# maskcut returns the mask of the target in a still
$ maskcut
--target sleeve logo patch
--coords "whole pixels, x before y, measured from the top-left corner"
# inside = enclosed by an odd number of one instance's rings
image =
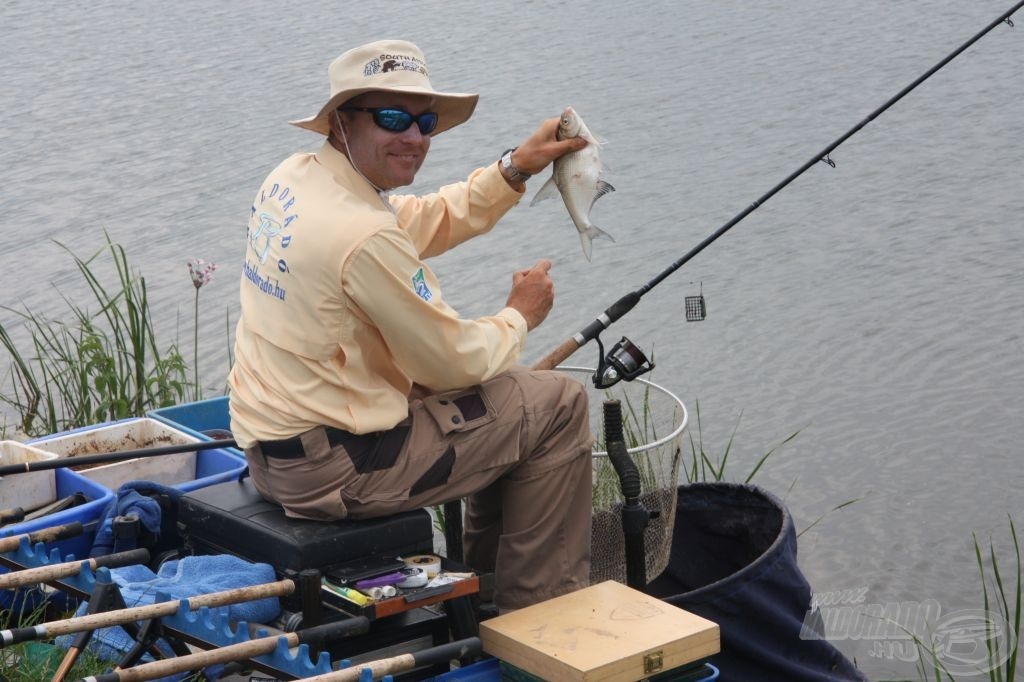
[[[413,288],[416,294],[425,301],[429,301],[432,299],[433,295],[425,281],[424,272],[422,266],[412,277],[412,282]]]

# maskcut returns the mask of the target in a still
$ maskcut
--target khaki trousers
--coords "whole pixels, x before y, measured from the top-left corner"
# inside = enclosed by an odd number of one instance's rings
[[[289,516],[314,519],[373,518],[465,498],[465,559],[475,570],[496,572],[496,604],[503,609],[519,608],[587,586],[589,577],[592,494],[591,438],[587,397],[583,386],[563,373],[515,367],[480,385],[410,401],[408,418],[389,431],[349,437],[334,445],[323,426],[300,435],[304,457],[284,459],[263,455],[259,444],[246,450],[253,482],[263,496],[282,505]]]

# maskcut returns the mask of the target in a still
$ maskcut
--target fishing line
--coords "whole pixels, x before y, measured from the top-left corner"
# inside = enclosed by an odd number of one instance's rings
[[[1011,16],[1024,6],[1024,0],[1021,0],[883,104],[755,201],[646,284],[622,297],[581,330],[561,344],[535,365],[533,369],[552,369],[589,341],[597,338],[600,333],[631,310],[643,296],[771,198],[810,168],[820,162],[836,167],[830,155],[835,149],[941,69],[993,29],[1003,23],[1013,27]],[[631,356],[642,358],[642,353],[637,357],[635,346],[624,337],[622,341],[631,346]],[[600,378],[595,373],[595,384]]]

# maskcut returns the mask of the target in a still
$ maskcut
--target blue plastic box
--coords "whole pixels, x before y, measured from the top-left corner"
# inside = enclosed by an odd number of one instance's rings
[[[146,415],[204,440],[213,440],[231,437],[231,418],[227,411],[227,395],[194,402],[186,402],[157,410],[151,410]],[[246,455],[237,447],[225,447],[224,451],[235,455],[245,461]]]
[[[58,469],[54,472],[58,500],[80,491],[89,499],[87,503],[35,519],[5,526],[0,531],[0,537],[16,536],[54,526],[77,522],[87,524],[97,521],[114,497],[113,493],[102,485],[81,476],[69,469]],[[83,534],[48,544],[47,550],[57,549],[64,561],[88,559],[95,536],[95,529],[87,529]],[[11,590],[2,590],[0,594],[0,608],[11,609],[15,606],[15,593]],[[32,610],[43,597],[40,593],[25,598],[26,600],[17,610]],[[0,573],[8,573],[8,568],[0,567]]]
[[[204,440],[210,440],[230,437],[230,420],[227,397],[223,396],[204,400],[161,408],[149,411],[148,416]],[[244,455],[240,449],[234,448],[225,448],[244,460]]]
[[[89,426],[43,437],[30,442],[38,449],[54,451],[62,455],[74,454],[76,440],[82,444],[81,454],[94,452],[92,440],[112,442],[117,441],[114,445],[107,445],[99,452],[118,451],[147,447],[151,445],[133,444],[131,439],[125,438],[126,444],[122,443],[113,435],[119,431],[149,431],[158,430],[167,434],[174,434],[177,438],[174,442],[187,442],[191,440],[208,441],[209,437],[198,435],[153,417],[122,420]],[[155,474],[146,474],[147,459],[131,460],[139,471],[135,473],[127,468],[122,470],[130,473],[120,483],[126,480],[152,480],[183,491],[190,491],[238,478],[246,467],[245,459],[234,449],[217,448],[198,451],[186,459],[195,463],[191,470],[178,474],[175,480],[162,480]],[[153,467],[170,462],[172,458],[182,459],[181,455],[167,455],[154,458],[150,463]],[[102,486],[110,490],[116,490],[120,484],[111,484]],[[155,442],[152,447],[167,446],[167,442]],[[83,477],[97,474],[98,469],[88,471]]]

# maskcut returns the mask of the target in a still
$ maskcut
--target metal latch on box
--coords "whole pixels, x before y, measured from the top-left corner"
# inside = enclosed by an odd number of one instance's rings
[[[645,655],[643,660],[644,664],[644,673],[648,675],[660,671],[663,667],[663,651],[659,651],[651,653]]]

